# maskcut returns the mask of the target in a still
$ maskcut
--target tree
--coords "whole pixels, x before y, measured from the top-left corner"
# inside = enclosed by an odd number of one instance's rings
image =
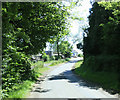
[[[31,70],[30,60],[29,60],[31,55],[36,54],[43,51],[42,50],[46,47],[46,42],[48,42],[55,37],[60,34],[65,28],[66,19],[67,13],[66,9],[59,7],[58,3],[56,2],[9,2],[6,2],[2,3],[2,23],[3,21],[2,28],[2,50],[3,48],[2,55],[3,59],[2,68],[2,83],[3,93],[7,93],[12,90],[12,86],[17,83],[21,83],[24,80],[28,79],[32,79],[32,75],[33,75]],[[63,33],[61,33],[61,34],[65,34]]]
[[[2,9],[4,9],[3,17],[5,15],[11,17],[8,23],[13,25],[15,29],[16,32],[15,35],[17,39],[16,38],[17,43],[18,41],[17,46],[23,47],[27,47],[22,50],[27,54],[36,54],[43,50],[43,49],[46,45],[46,42],[49,41],[50,37],[53,36],[58,36],[56,35],[60,33],[58,32],[64,30],[65,26],[64,24],[66,23],[65,21],[65,17],[67,13],[66,14],[66,10],[55,6],[56,2],[55,4],[51,3],[34,3],[30,2],[32,3],[3,3],[3,7],[7,7]],[[5,20],[8,21],[6,16],[3,20],[5,23]],[[10,15],[12,12],[12,16]],[[30,8],[32,9],[27,9]],[[10,10],[7,10],[8,9]]]
[[[75,20],[79,20],[79,21],[83,20],[83,18],[75,16],[73,13],[70,13],[70,9],[74,8],[76,6],[80,6],[80,4],[79,0],[75,2],[69,2],[70,4],[70,6],[66,6],[65,4],[60,2],[59,4],[58,2],[58,7],[63,9],[64,11],[64,8],[67,12],[66,11],[67,15],[65,15],[66,17],[66,22],[65,20],[66,24],[64,24],[65,26],[61,28],[66,28],[62,30],[59,30],[59,34],[57,36],[53,37],[54,38],[50,41],[51,45],[52,43],[53,45],[54,52],[57,52],[58,56],[59,59],[60,57],[59,58],[60,54],[60,52],[59,48],[60,50],[59,44],[62,43],[60,42],[64,40],[65,36],[69,36],[70,34],[69,35],[69,30],[70,24],[69,19]],[[76,41],[75,39],[75,42],[78,41],[78,37]],[[63,14],[65,13],[61,13],[63,16],[65,16]],[[61,23],[60,21],[59,23]]]
[[[63,57],[71,57],[72,48],[73,48],[68,41],[62,41],[59,46],[61,48],[59,49],[61,54],[65,56]]]
[[[83,49],[83,47],[82,43],[78,43],[77,46],[78,49]]]
[[[120,22],[120,2],[95,2],[93,5],[92,9],[90,10],[89,23],[90,27],[88,28],[87,29],[87,37],[84,37],[83,49],[84,55],[84,61],[83,65],[86,71],[88,68],[90,72],[100,72],[116,73],[119,75],[117,79],[117,82],[113,85],[109,88],[113,89],[111,87],[115,87],[114,89],[120,91],[118,89],[120,86],[120,66],[119,68],[120,62],[120,41],[120,36],[119,32]],[[109,79],[109,76],[105,76],[108,77]],[[118,81],[118,84],[115,84],[117,83]]]

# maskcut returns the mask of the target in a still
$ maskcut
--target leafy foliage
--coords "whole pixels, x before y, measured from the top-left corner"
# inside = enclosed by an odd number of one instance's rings
[[[49,54],[48,56],[45,52],[42,56],[43,60],[45,61],[49,61],[50,59]]]
[[[110,92],[114,94],[117,92],[119,92],[119,90],[118,83],[119,85],[118,76],[119,74],[115,72],[108,72],[104,71],[100,72],[100,71],[95,72],[95,70],[93,73],[93,69],[90,68],[92,67],[87,67],[86,69],[85,64],[83,66],[82,61],[80,61],[75,64],[75,68],[74,72],[82,78],[97,85],[98,86],[102,87],[103,88],[107,91],[107,90],[110,91],[110,89],[115,90]],[[88,63],[86,62],[85,62],[86,64]]]
[[[82,43],[78,43],[77,46],[78,49],[83,49],[83,47]]]
[[[92,72],[108,72],[119,73],[116,75],[119,75],[120,71],[120,66],[119,68],[120,62],[120,43],[119,39],[120,41],[119,27],[120,29],[120,2],[100,2],[98,3],[94,3],[92,9],[90,10],[89,23],[90,27],[87,29],[88,33],[87,32],[87,37],[84,37],[84,43],[83,47],[84,55],[85,58],[84,59],[83,66],[84,64],[84,70],[91,69]],[[116,87],[119,88],[120,84],[120,76],[118,76],[117,80],[119,84],[118,83]]]
[[[72,48],[73,48],[68,41],[62,41],[59,46],[60,46],[60,52],[63,56],[64,54],[64,57],[70,57],[71,56]]]
[[[65,36],[69,36],[69,30],[67,29],[63,31],[62,30],[62,35],[61,33],[56,36],[52,42],[53,42],[53,51],[56,52],[57,52],[58,56],[57,60],[58,59],[60,58],[60,47],[61,49],[60,44],[63,40],[64,42]]]
[[[83,54],[78,54],[78,57],[83,57]]]
[[[66,9],[61,7],[55,2],[9,2],[5,2],[3,3],[2,4],[2,48],[3,49],[2,54],[3,59],[2,68],[2,79],[3,97],[7,96],[8,93],[16,83],[22,83],[22,81],[28,79],[32,80],[34,76],[34,71],[31,71],[30,56],[37,53],[42,52],[42,51],[46,46],[46,42],[48,42],[56,36],[65,29],[66,19],[67,14],[68,14]]]
[[[50,59],[51,60],[55,60],[55,56],[51,56]]]

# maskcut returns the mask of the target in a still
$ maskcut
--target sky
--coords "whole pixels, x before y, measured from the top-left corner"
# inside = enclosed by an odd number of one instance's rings
[[[83,32],[82,27],[87,26],[89,26],[88,18],[87,18],[89,15],[89,9],[92,7],[90,3],[90,0],[84,0],[82,1],[81,2],[81,6],[77,6],[72,9],[71,8],[71,12],[70,10],[71,14],[73,14],[77,17],[81,17],[84,19],[80,21],[76,20],[70,20],[70,23],[72,27],[70,29],[70,33],[71,37],[69,38],[69,42],[72,43],[73,43],[72,40],[77,38],[80,40],[73,45],[74,51],[75,49],[78,53],[82,53],[81,50],[77,49],[76,44],[80,42],[81,40],[82,42],[83,36]]]
[[[81,6],[75,6],[72,10],[71,8],[70,13],[74,16],[81,18],[83,18],[83,20],[79,21],[80,20],[75,20],[69,19],[71,26],[69,30],[70,30],[70,33],[71,37],[68,37],[68,39],[69,43],[73,44],[73,50],[75,50],[79,53],[82,53],[82,51],[78,49],[77,50],[76,44],[82,41],[83,37],[83,32],[82,27],[90,25],[88,23],[88,19],[87,18],[89,15],[89,9],[92,7],[90,3],[90,0],[82,0],[81,2]],[[68,6],[69,6],[69,2],[66,1],[68,0],[63,1],[63,3],[67,5]],[[71,41],[76,39],[80,40],[75,43],[72,42],[74,41]],[[46,47],[46,50],[49,50],[49,45],[47,49]]]

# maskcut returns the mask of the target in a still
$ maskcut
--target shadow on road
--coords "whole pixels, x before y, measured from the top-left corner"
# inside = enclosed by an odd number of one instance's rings
[[[51,89],[44,89],[44,90],[41,88],[34,88],[36,89],[32,92],[44,93],[51,91],[49,90]]]
[[[43,89],[37,86],[38,87],[34,86],[33,85],[34,88],[31,92],[44,93],[48,92],[52,89]],[[42,77],[39,77],[36,83],[34,84],[39,85],[44,81],[45,77],[46,76]]]
[[[50,80],[58,80],[63,79],[67,79],[64,75],[60,74],[61,75],[51,77],[51,78],[48,79]]]
[[[49,81],[56,80],[62,80],[63,79],[68,80],[69,83],[78,83],[79,85],[78,86],[86,87],[92,89],[96,89],[96,90],[100,88],[100,87],[97,86],[88,82],[87,82],[81,78],[74,75],[72,71],[70,70],[68,70],[58,75],[54,75],[47,79],[51,80]]]

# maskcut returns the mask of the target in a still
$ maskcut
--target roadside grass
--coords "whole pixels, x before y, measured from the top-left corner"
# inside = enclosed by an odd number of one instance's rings
[[[41,66],[45,66],[43,65],[46,64],[51,63],[51,66],[57,65],[57,64],[65,62],[70,61],[70,58],[66,58],[64,59],[53,60],[45,61],[47,62],[41,61],[39,61],[35,63],[31,62],[32,67],[33,66],[40,65],[41,63]]]
[[[118,78],[118,74],[114,72],[107,72],[103,71],[99,72],[91,71],[93,70],[88,67],[87,69],[82,63],[84,61],[80,61],[75,64],[75,68],[74,72],[78,75],[84,79],[99,85],[100,86],[101,86],[106,89],[109,90],[114,90],[110,92],[116,92],[114,91],[120,92],[118,85],[119,83]]]
[[[75,71],[78,75],[79,74],[79,70],[76,68],[80,68],[80,67],[83,62],[84,61],[77,61],[79,62],[75,63]]]
[[[31,61],[31,66],[33,66],[42,65],[39,67],[43,67],[43,63],[44,65],[43,61],[38,61],[34,63],[32,62]]]
[[[48,67],[44,67],[44,62],[40,61],[39,61],[35,63],[37,64],[33,65],[35,66],[33,70],[34,70],[35,74],[35,78],[36,80],[39,76],[40,78],[40,75],[43,75],[41,74],[47,70],[49,70],[49,68]]]
[[[34,70],[34,74],[35,78],[31,80],[26,80],[21,83],[23,84],[17,84],[12,87],[13,89],[14,90],[10,92],[8,98],[22,98],[26,97],[26,96],[32,88],[33,84],[35,83],[37,78],[41,76],[43,72],[47,71],[49,68],[43,66],[43,62],[39,61],[35,63],[34,62],[34,66],[35,66],[33,70]]]
[[[16,85],[17,89],[13,91],[12,90],[9,94],[9,97],[7,98],[24,98],[30,90],[30,89],[34,83],[34,81],[27,80],[25,81],[21,84],[18,84]],[[14,85],[13,89],[15,87]]]
[[[52,66],[62,63],[69,61],[70,61],[70,58],[66,58],[64,59],[52,60],[44,62],[46,64],[51,63],[50,66]]]
[[[54,66],[59,64],[64,63],[69,61],[69,59],[58,59],[60,60],[56,60],[52,62],[51,62],[50,66]]]
[[[46,64],[54,62],[54,60],[52,60],[44,62]]]

